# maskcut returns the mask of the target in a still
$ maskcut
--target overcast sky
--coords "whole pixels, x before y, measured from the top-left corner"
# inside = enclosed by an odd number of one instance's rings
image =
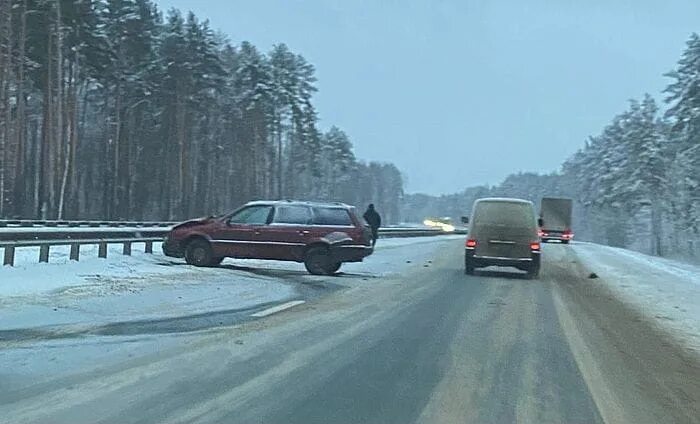
[[[649,92],[658,99],[668,80],[661,75],[674,67],[691,32],[700,32],[700,0],[690,0],[344,0],[156,0],[163,10],[175,7],[207,19],[236,43],[247,39],[265,51],[281,41],[316,65],[319,91],[316,98],[323,130],[336,124],[350,135],[359,159],[394,162],[405,174],[408,192],[451,193],[475,184],[496,184],[513,171],[553,171],[591,135],[597,134],[612,117],[626,108],[627,100]]]

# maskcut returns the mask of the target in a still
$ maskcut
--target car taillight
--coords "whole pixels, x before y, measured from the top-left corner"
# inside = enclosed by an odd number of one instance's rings
[[[562,237],[568,239],[573,238],[573,235],[570,229],[568,229],[563,232]]]
[[[544,237],[545,236],[545,232],[543,230],[539,230],[538,232],[538,236],[540,237]]]
[[[472,248],[472,249],[476,247],[477,245],[477,241],[474,239],[468,239],[465,244],[466,248]]]
[[[533,242],[531,243],[530,244],[530,249],[533,251],[540,251],[540,243],[538,242]]]

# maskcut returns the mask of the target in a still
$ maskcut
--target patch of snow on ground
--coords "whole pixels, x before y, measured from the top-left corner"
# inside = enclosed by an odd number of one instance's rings
[[[571,246],[586,267],[600,276],[602,280],[608,284],[613,291],[619,294],[627,301],[636,306],[661,326],[670,330],[673,335],[688,347],[700,352],[700,267],[662,258],[655,257],[624,249],[586,243],[576,243]]]

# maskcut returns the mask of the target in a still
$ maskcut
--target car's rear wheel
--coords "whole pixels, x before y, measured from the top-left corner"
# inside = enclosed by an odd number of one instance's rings
[[[206,240],[200,239],[195,239],[188,243],[185,250],[185,259],[188,264],[198,266],[211,266],[218,265],[223,258],[215,258],[210,245]]]
[[[330,275],[336,272],[340,267],[340,263],[336,263],[332,261],[330,253],[327,248],[318,246],[320,247],[313,247],[306,252],[304,263],[308,272],[314,275]]]
[[[562,240],[562,243],[565,244],[569,244],[569,240]]]

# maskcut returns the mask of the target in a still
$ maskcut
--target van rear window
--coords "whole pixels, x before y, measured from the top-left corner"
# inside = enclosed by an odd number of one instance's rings
[[[534,210],[532,205],[523,203],[495,202],[482,202],[478,204],[475,212],[474,223],[489,225],[504,225],[511,226],[530,227],[534,226],[535,220]]]

